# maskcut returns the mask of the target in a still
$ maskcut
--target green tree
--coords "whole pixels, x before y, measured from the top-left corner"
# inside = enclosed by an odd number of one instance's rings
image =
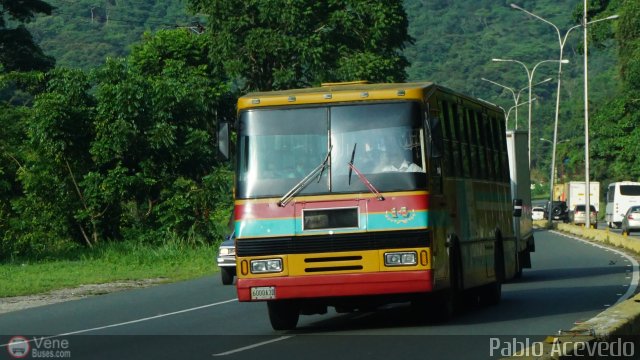
[[[178,29],[145,36],[144,42],[136,47],[129,58],[109,60],[103,67],[88,75],[81,71],[59,68],[48,73],[41,81],[44,90],[35,97],[33,108],[20,108],[27,112],[20,127],[11,128],[14,133],[1,148],[4,161],[0,164],[0,211],[4,214],[11,208],[7,221],[0,222],[3,239],[0,257],[29,254],[33,256],[52,254],[78,246],[92,246],[102,241],[119,239],[160,243],[171,239],[193,243],[209,242],[220,238],[227,222],[231,205],[231,171],[216,158],[215,138],[217,121],[228,112],[227,88],[216,68],[208,65],[209,48],[206,38]],[[14,184],[22,194],[2,202],[5,189],[15,189]],[[8,123],[20,114],[12,116],[1,114],[0,121]],[[19,157],[12,163],[14,143],[18,143]],[[15,173],[16,182],[6,181],[4,174]]]
[[[40,48],[34,41],[30,33],[22,23],[26,23],[32,20],[37,13],[50,14],[53,9],[48,3],[40,0],[25,0],[21,1],[9,0],[0,0],[0,70],[3,66],[5,71],[18,71],[47,70],[54,66],[55,62],[53,58],[45,55]],[[9,28],[8,26],[17,22],[21,24],[14,28]]]
[[[216,224],[220,219],[212,220],[218,208],[228,212],[231,198],[218,198],[221,186],[224,194],[230,194],[231,173],[216,160],[215,131],[217,123],[229,107],[229,103],[225,102],[227,89],[216,68],[208,64],[209,47],[205,37],[195,35],[185,30],[159,32],[153,36],[146,35],[142,44],[135,47],[127,60],[112,60],[96,73],[97,86],[96,95],[98,103],[95,123],[96,135],[90,150],[97,167],[96,171],[87,174],[82,182],[95,213],[103,213],[111,220],[111,228],[118,230],[110,236],[127,238],[140,237],[157,242],[170,236],[194,242],[208,241],[218,236]]]
[[[401,51],[411,40],[407,32],[408,21],[401,1],[365,0],[334,0],[326,1],[304,0],[252,0],[239,2],[231,0],[188,0],[192,8],[208,15],[208,33],[212,42],[211,57],[214,62],[219,61],[229,75],[239,81],[244,90],[268,90],[307,86],[326,81],[367,80],[384,82],[405,80],[408,63]]]
[[[591,133],[593,148],[591,155],[593,160],[595,177],[609,181],[634,180],[640,180],[640,160],[636,155],[640,149],[638,141],[640,137],[640,100],[637,94],[640,90],[640,3],[632,0],[625,0],[620,3],[614,2],[617,7],[605,9],[610,12],[616,11],[620,16],[616,33],[616,39],[618,44],[619,66],[619,72],[622,85],[618,95],[592,117]]]
[[[11,206],[14,212],[10,221],[10,227],[5,234],[5,241],[11,242],[5,251],[14,254],[31,254],[52,253],[75,246],[68,239],[75,237],[81,238],[80,234],[93,233],[76,215],[82,208],[82,198],[78,191],[76,179],[91,166],[91,159],[88,153],[88,147],[92,132],[91,126],[93,99],[88,93],[89,82],[85,74],[79,71],[59,69],[51,72],[43,79],[45,86],[44,91],[36,96],[32,109],[23,108],[29,114],[21,120],[24,131],[24,141],[16,147],[22,163],[16,173],[22,194],[11,199]]]

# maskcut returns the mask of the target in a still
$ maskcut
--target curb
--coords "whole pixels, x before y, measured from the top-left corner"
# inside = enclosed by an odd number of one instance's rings
[[[547,336],[542,345],[535,349],[530,347],[504,359],[535,359],[539,360],[562,359],[577,357],[598,358],[598,354],[607,353],[610,357],[631,358],[637,358],[638,354],[633,352],[640,351],[640,293],[609,308],[592,318],[566,331],[562,331],[554,335]],[[624,235],[613,233],[606,229],[587,229],[575,225],[560,223],[554,223],[553,228],[559,231],[632,251],[636,254],[640,254],[640,240],[633,240]]]

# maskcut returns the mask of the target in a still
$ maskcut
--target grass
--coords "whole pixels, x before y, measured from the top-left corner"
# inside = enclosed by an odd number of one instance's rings
[[[147,245],[124,243],[111,243],[89,250],[83,250],[63,260],[37,261],[15,261],[8,263],[0,263],[0,297],[5,297],[43,293],[57,289],[74,287],[84,284],[96,284],[127,280],[136,280],[161,278],[167,282],[189,279],[211,274],[218,270],[215,264],[215,245],[206,245],[192,247],[175,244],[170,244],[154,247]]]

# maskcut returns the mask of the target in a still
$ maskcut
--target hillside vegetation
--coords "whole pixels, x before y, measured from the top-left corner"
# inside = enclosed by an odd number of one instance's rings
[[[415,42],[406,45],[404,53],[411,65],[407,68],[408,80],[430,80],[497,104],[509,110],[514,104],[511,93],[480,79],[485,78],[518,90],[528,86],[526,72],[520,65],[512,63],[492,63],[491,58],[515,59],[527,64],[530,69],[541,60],[559,60],[559,46],[556,32],[552,27],[508,6],[513,1],[477,0],[405,0],[404,5],[409,21],[408,29]],[[41,16],[28,27],[45,52],[55,57],[58,66],[88,69],[101,65],[107,57],[122,57],[128,54],[132,45],[140,41],[143,32],[183,27],[195,32],[204,31],[207,25],[206,16],[190,14],[184,0],[172,0],[161,2],[146,0],[109,0],[97,3],[92,0],[50,0],[56,8],[51,16]],[[584,159],[577,150],[585,142],[579,138],[583,135],[582,64],[582,29],[576,29],[568,36],[563,55],[571,63],[564,66],[560,113],[559,140],[569,140],[558,147],[559,177],[566,179],[572,176],[583,176]],[[538,138],[551,139],[555,111],[557,66],[550,62],[537,68],[534,78],[534,84],[550,77],[554,80],[534,88],[533,126],[532,163],[538,181],[548,177],[550,162],[550,146]],[[594,112],[604,102],[615,94],[617,87],[617,55],[612,41],[600,41],[590,47],[590,97]],[[563,37],[566,30],[579,23],[581,1],[528,0],[517,3],[522,7],[558,25]],[[526,106],[518,108],[518,128],[527,129]],[[599,24],[597,31],[607,33],[613,24]],[[523,91],[522,101],[526,101],[527,92]],[[515,119],[515,109],[510,118]]]
[[[541,61],[559,59],[558,36],[551,26],[509,6],[509,1],[481,0],[335,0],[324,2],[313,0],[192,0],[159,2],[148,0],[50,0],[53,11],[40,0],[21,1],[20,6],[38,5],[26,13],[6,11],[9,0],[0,0],[0,32],[31,38],[26,27],[43,49],[25,49],[31,56],[0,57],[0,217],[0,260],[29,256],[44,258],[73,253],[79,248],[98,248],[105,242],[131,241],[151,246],[170,243],[193,247],[219,241],[226,231],[231,207],[232,168],[216,155],[216,127],[220,121],[233,119],[235,98],[244,91],[276,89],[358,79],[377,81],[430,80],[510,109],[514,103],[509,93],[482,78],[519,90],[527,86],[526,71],[516,63],[493,63],[492,58],[515,59],[531,67]],[[621,18],[590,26],[589,61],[593,180],[640,180],[638,152],[640,65],[640,4],[635,0],[592,0],[589,20],[619,12]],[[570,63],[563,66],[559,127],[558,174],[561,181],[584,177],[583,79],[581,30],[577,28],[568,38],[563,52]],[[534,83],[550,77],[551,81],[534,88],[532,163],[535,182],[549,181],[550,145],[537,139],[552,137],[558,67],[551,63],[541,65],[535,74]],[[558,25],[563,33],[580,22],[580,1],[527,0],[518,4]],[[526,129],[526,110],[510,118],[508,128]],[[21,68],[25,58],[36,60]]]
[[[49,0],[48,3],[55,7],[51,16],[39,16],[27,26],[46,54],[55,57],[58,66],[80,68],[87,70],[102,65],[107,57],[123,57],[130,53],[132,45],[141,41],[142,35],[145,31],[153,32],[164,29],[186,28],[198,33],[204,29],[200,25],[204,20],[202,16],[195,16],[187,13],[185,0],[177,0],[157,1],[151,0]]]

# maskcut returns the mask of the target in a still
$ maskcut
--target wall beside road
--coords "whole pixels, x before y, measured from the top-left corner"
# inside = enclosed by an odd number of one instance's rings
[[[610,232],[608,228],[604,229],[590,229],[583,226],[578,226],[570,224],[560,223],[554,223],[554,228],[562,232],[573,234],[579,237],[611,245],[628,250],[640,255],[640,240],[628,237],[628,236]]]

